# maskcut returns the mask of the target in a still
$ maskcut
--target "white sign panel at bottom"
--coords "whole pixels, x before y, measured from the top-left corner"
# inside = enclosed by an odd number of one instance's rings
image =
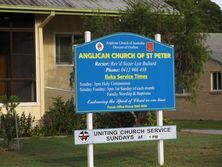
[[[172,126],[163,126],[143,127],[124,128],[104,129],[83,130],[78,130],[74,131],[74,142],[76,145],[85,144],[91,144],[108,143],[125,142],[142,141],[161,140],[172,139],[176,139],[176,126],[174,125]]]

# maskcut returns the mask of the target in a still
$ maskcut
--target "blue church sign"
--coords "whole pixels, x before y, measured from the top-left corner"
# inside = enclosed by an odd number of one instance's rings
[[[138,111],[161,110],[175,110],[175,90],[174,67],[174,52],[173,47],[142,36],[130,33],[119,33],[107,36],[80,45],[75,48],[75,70],[75,97],[76,113],[109,112]]]

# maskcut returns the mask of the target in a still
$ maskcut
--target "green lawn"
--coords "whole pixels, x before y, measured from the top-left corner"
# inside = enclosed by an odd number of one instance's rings
[[[177,129],[209,129],[222,130],[222,121],[218,121],[206,120],[202,121],[202,120],[197,121],[187,120],[176,120],[172,122],[176,125],[177,125]]]
[[[21,152],[10,152],[0,149],[0,166],[3,167],[86,167],[86,146],[74,146],[72,137],[68,137],[64,138],[34,138],[21,140]],[[208,135],[184,133],[178,132],[178,140],[171,140],[165,141],[165,167],[221,167],[222,161],[222,135]],[[129,143],[107,144],[101,144],[95,145],[95,167],[158,167],[157,160],[156,142],[133,142]]]

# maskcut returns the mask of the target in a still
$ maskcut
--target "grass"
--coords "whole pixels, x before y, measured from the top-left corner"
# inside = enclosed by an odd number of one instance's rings
[[[207,129],[222,130],[222,120],[218,121],[206,120],[202,121],[204,120],[195,121],[189,120],[176,120],[172,122],[177,125],[177,129]]]
[[[3,167],[87,167],[86,146],[77,146],[73,144],[73,137],[57,138],[34,138],[21,140],[21,152],[15,152],[5,151],[0,149],[0,166]],[[185,133],[178,132],[178,139],[165,141],[165,163],[164,167],[221,167],[222,161],[222,135],[208,135]],[[95,158],[95,167],[158,167],[157,160],[156,142],[132,142],[130,143],[106,144],[99,144],[94,146]]]
[[[58,138],[34,138],[21,140],[21,152],[14,152],[6,151],[0,148],[0,166],[3,167],[74,167],[87,167],[86,146],[74,146],[72,137]],[[178,132],[178,136],[177,140],[169,140],[164,142],[165,154],[165,163],[164,167],[217,167],[221,167],[222,161],[222,135],[209,135],[185,133]],[[133,142],[131,143],[107,144],[99,144],[94,146],[95,158],[95,167],[159,167],[157,160],[156,142]],[[222,129],[222,121],[173,121],[178,127],[178,129]],[[2,141],[0,141],[1,146]]]

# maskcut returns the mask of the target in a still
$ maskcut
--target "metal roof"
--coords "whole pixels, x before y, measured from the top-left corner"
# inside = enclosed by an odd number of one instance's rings
[[[207,45],[210,51],[211,51],[210,58],[220,63],[222,63],[222,33],[209,33],[209,36],[207,38]]]
[[[4,13],[4,10],[9,10],[7,11],[13,10],[19,12],[31,12],[36,13],[53,11],[58,12],[57,15],[60,12],[65,14],[66,13],[85,13],[89,12],[108,13],[119,13],[120,10],[122,10],[126,9],[127,5],[127,1],[125,0],[0,0],[0,11]],[[177,12],[174,8],[167,4],[162,0],[145,0],[149,4],[151,5],[152,10],[157,11],[164,11],[162,12],[168,13]]]
[[[214,51],[216,50],[212,51],[212,53],[211,58],[216,61],[220,63],[222,63],[222,49],[218,50]]]

